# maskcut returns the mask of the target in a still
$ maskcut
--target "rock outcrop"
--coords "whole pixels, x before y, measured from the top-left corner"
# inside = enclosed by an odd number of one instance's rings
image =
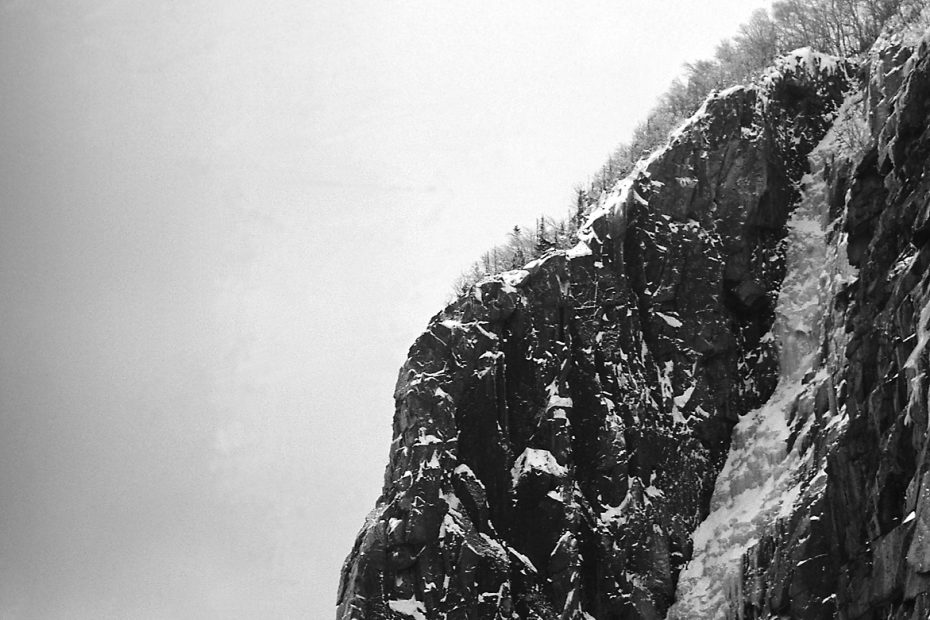
[[[663,618],[674,599],[679,574],[692,556],[692,535],[709,511],[715,480],[727,459],[732,429],[741,416],[767,402],[778,382],[778,355],[770,334],[785,267],[787,221],[802,197],[798,184],[808,171],[808,156],[828,131],[857,70],[848,62],[802,50],[783,59],[756,84],[715,93],[685,125],[602,200],[583,231],[581,243],[571,251],[552,252],[518,270],[488,278],[437,315],[414,344],[397,382],[394,434],[383,492],[345,563],[338,597],[339,619],[432,618]],[[857,226],[872,232],[876,225],[864,212]],[[900,132],[913,132],[911,117],[896,121]],[[852,304],[858,292],[851,288],[842,294]],[[870,184],[864,173],[850,181]]]

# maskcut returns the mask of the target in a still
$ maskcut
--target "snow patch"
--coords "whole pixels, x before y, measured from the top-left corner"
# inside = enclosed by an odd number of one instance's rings
[[[499,274],[500,280],[503,284],[502,290],[509,293],[513,293],[517,292],[516,287],[522,285],[529,275],[529,271],[525,269],[517,269]]]
[[[690,399],[693,393],[695,388],[694,386],[689,386],[681,395],[674,397],[674,403],[677,408],[682,408],[686,406]]]
[[[549,450],[526,448],[517,459],[511,471],[513,485],[516,486],[522,478],[533,473],[540,472],[551,474],[555,477],[560,478],[564,477],[567,473],[566,468],[560,465]]]
[[[679,328],[683,325],[682,321],[678,318],[661,312],[655,312],[655,314],[663,320],[670,326],[673,328]]]
[[[534,573],[538,573],[538,570],[530,559],[512,547],[507,546],[507,549],[510,553],[519,560],[529,569]]]
[[[588,244],[583,241],[579,241],[575,246],[565,252],[568,258],[578,258],[586,256],[592,255],[591,249]]]
[[[547,409],[558,408],[573,408],[573,402],[571,398],[556,395],[550,397],[547,405]]]
[[[431,434],[426,434],[425,429],[421,428],[417,439],[414,444],[416,446],[422,446],[434,444],[439,444],[444,441],[435,435]]]
[[[402,614],[415,620],[427,620],[423,603],[413,598],[408,599],[399,599],[387,601],[391,610]]]

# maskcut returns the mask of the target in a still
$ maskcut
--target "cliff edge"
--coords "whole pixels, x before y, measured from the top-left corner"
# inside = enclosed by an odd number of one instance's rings
[[[392,442],[382,495],[366,521],[343,568],[338,597],[338,619],[643,618],[682,617],[927,618],[930,593],[930,492],[926,371],[930,338],[930,56],[927,37],[920,42],[882,41],[860,65],[803,49],[787,55],[753,84],[716,93],[660,148],[601,199],[572,250],[551,252],[519,269],[484,279],[433,318],[412,347],[397,381]]]

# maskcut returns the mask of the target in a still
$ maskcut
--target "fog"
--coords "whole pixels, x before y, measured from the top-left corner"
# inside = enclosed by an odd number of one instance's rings
[[[515,224],[531,224],[539,214],[561,215],[572,205],[572,185],[589,177],[643,116],[685,62],[704,57],[760,4],[740,0],[571,2],[405,2],[53,0],[0,1],[0,618],[333,618],[339,568],[379,491],[390,440],[393,385],[410,343],[449,296],[453,279]]]

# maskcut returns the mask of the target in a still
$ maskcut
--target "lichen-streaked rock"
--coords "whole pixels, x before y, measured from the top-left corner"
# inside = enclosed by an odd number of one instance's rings
[[[695,116],[601,201],[582,234],[585,242],[570,252],[553,252],[519,270],[488,278],[437,315],[412,347],[397,382],[394,433],[382,496],[366,521],[344,567],[338,595],[339,619],[434,618],[463,619],[512,618],[662,618],[674,597],[677,576],[691,555],[691,535],[706,513],[714,481],[726,457],[732,428],[741,415],[764,402],[773,391],[778,360],[767,338],[784,269],[785,222],[799,197],[797,183],[807,170],[807,155],[825,133],[849,83],[850,64],[802,51],[787,58],[757,84],[713,94]],[[919,563],[928,559],[919,544],[911,556]]]

